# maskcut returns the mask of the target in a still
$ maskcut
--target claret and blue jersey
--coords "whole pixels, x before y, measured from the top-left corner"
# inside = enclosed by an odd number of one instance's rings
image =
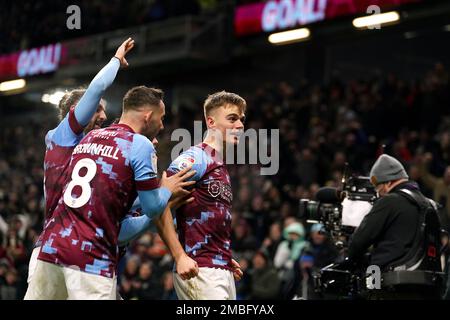
[[[103,130],[96,130],[85,138],[83,131],[93,116],[104,92],[112,83],[120,66],[119,60],[114,58],[96,75],[82,97],[55,129],[49,131],[46,136],[46,153],[44,161],[44,190],[46,202],[44,230],[35,246],[43,246],[39,259],[58,264],[75,266],[84,271],[110,277],[114,272],[118,240],[123,246],[151,226],[151,216],[160,213],[170,197],[170,192],[163,188],[154,189],[158,187],[156,176],[156,153],[149,139],[135,133],[127,126],[119,125]],[[137,193],[142,197],[146,216],[134,217],[127,214],[120,224],[118,222],[129,209],[129,203],[135,200]],[[125,176],[117,171],[120,165],[113,161],[122,161],[124,166],[132,169],[132,175]],[[104,186],[115,187],[120,196],[112,196],[109,188]],[[117,229],[120,225],[121,235],[117,240]],[[98,183],[107,176],[109,183]],[[87,153],[96,158],[84,157]],[[106,209],[110,211],[110,216],[104,213]],[[97,185],[91,189],[91,182]],[[111,186],[111,181],[117,182]]]
[[[45,138],[46,151],[44,161],[44,182],[45,204],[45,212],[44,216],[46,221],[50,219],[61,197],[62,191],[68,180],[67,169],[69,165],[72,152],[75,147],[81,140],[84,136],[83,129],[89,122],[97,109],[102,96],[106,89],[112,84],[119,69],[120,63],[118,59],[113,58],[96,76],[92,81],[84,94],[80,99],[75,107],[71,109],[64,119],[60,122],[58,126],[48,132]],[[41,235],[36,245],[41,246]]]
[[[150,161],[156,157],[155,150],[150,140],[143,136],[134,132],[129,126],[122,124],[117,124],[104,129],[95,130],[86,135],[74,149],[68,171],[69,181],[64,190],[63,195],[44,231],[43,244],[39,259],[48,262],[65,266],[75,266],[83,271],[108,277],[114,276],[118,258],[118,236],[121,222],[129,211],[139,191],[160,190],[157,176],[156,161]]]
[[[226,166],[217,151],[203,143],[192,147],[184,152],[171,163],[168,170],[168,175],[172,175],[190,166],[197,172],[190,180],[197,181],[192,194],[194,201],[179,208],[176,212],[176,217],[179,239],[187,254],[197,262],[199,267],[206,267],[219,268],[231,270],[231,251],[230,247],[231,231],[231,214],[232,192],[230,178]]]

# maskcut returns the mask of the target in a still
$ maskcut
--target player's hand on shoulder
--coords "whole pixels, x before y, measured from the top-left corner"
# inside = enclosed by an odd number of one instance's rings
[[[126,55],[134,46],[135,41],[131,38],[129,38],[123,42],[119,47],[116,52],[115,57],[120,60],[121,67],[128,67],[129,64],[125,58]]]
[[[199,269],[196,261],[191,258],[185,254],[184,253],[176,262],[176,266],[177,272],[179,275],[183,280],[188,280],[192,278],[197,276],[199,272]]]
[[[162,175],[161,183],[161,187],[167,188],[172,194],[171,201],[177,197],[184,197],[188,196],[191,192],[185,189],[195,184],[195,181],[185,181],[195,175],[196,171],[189,168],[187,168],[167,178],[167,173],[164,171]]]

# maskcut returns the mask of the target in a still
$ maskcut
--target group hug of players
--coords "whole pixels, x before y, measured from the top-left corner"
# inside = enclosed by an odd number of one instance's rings
[[[176,158],[158,179],[157,170],[156,137],[163,128],[165,110],[163,90],[141,86],[133,87],[124,96],[121,116],[118,122],[102,129],[102,125],[106,118],[106,105],[102,97],[108,87],[112,84],[119,69],[129,65],[125,57],[134,46],[134,41],[130,38],[121,44],[113,58],[95,77],[86,90],[74,90],[65,94],[59,104],[61,120],[57,127],[47,133],[45,140],[46,150],[44,162],[45,220],[43,230],[34,248],[29,265],[28,289],[24,299],[120,299],[117,293],[117,266],[128,243],[154,226],[166,244],[174,260],[174,285],[179,299],[236,299],[235,279],[240,279],[242,272],[238,262],[232,259],[230,246],[231,230],[231,208],[232,196],[230,178],[222,156],[227,144],[237,144],[244,128],[246,101],[236,94],[223,91],[208,95],[203,107],[208,132],[202,143],[191,147]],[[172,212],[176,215],[177,230],[175,230]],[[142,214],[130,214],[137,211]]]

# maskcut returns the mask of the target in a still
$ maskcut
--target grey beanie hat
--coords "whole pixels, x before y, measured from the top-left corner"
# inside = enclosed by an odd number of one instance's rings
[[[370,179],[372,184],[377,185],[381,183],[385,183],[387,182],[404,178],[407,179],[409,178],[402,164],[395,158],[385,154],[382,154],[377,160],[373,166],[370,172]]]

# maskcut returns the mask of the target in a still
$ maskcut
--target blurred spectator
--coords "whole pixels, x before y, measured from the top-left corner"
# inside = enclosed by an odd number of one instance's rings
[[[135,289],[132,285],[132,283],[138,274],[138,270],[140,262],[139,256],[134,255],[134,256],[129,257],[127,261],[126,260],[125,270],[123,274],[120,279],[120,285],[119,283],[120,290],[120,294],[123,298],[127,300],[136,298],[136,293]]]
[[[237,300],[245,300],[249,299],[249,297],[252,281],[250,273],[251,273],[249,260],[244,257],[238,260],[241,267],[241,269],[243,273],[241,280],[236,282],[236,296]]]
[[[299,222],[295,222],[288,225],[283,231],[284,240],[280,244],[277,249],[274,260],[274,265],[279,271],[280,278],[282,285],[282,290],[283,296],[287,296],[290,288],[295,277],[294,266],[295,261],[297,260],[307,244],[305,240],[305,233],[303,225]]]
[[[298,258],[306,245],[305,237],[305,233],[303,225],[299,222],[294,222],[286,227],[283,231],[283,236],[285,240],[281,242],[277,249],[274,260],[275,267],[282,270],[287,270],[292,269],[294,263]]]
[[[292,299],[295,295],[297,299],[316,299],[320,297],[315,293],[313,277],[320,269],[334,262],[337,258],[339,253],[337,249],[329,240],[327,236],[324,232],[323,225],[317,223],[311,226],[309,241],[303,250],[301,255],[294,265],[294,278],[287,290],[287,297]]]
[[[167,248],[165,244],[159,235],[159,234],[155,233],[151,246],[149,246],[145,253],[146,256],[151,259],[158,263],[162,262],[163,264],[164,262],[163,258],[164,259],[167,255],[171,256],[170,255]],[[170,263],[170,258],[169,261]]]
[[[428,166],[433,159],[433,155],[431,153],[427,153],[422,157],[421,167],[422,181],[426,187],[432,190],[434,200],[442,205],[443,205],[443,213],[441,217],[447,228],[449,227],[450,217],[450,165],[446,167],[443,177],[437,177],[433,175],[429,172]]]
[[[433,198],[433,191],[428,188],[427,187],[423,180],[421,172],[421,166],[415,163],[412,163],[408,169],[408,173],[409,179],[415,181],[421,186],[421,190],[422,192],[426,197]]]
[[[261,250],[263,250],[268,253],[269,258],[272,262],[273,261],[277,250],[280,243],[282,239],[281,227],[279,223],[276,222],[271,225],[270,226],[269,233],[268,237],[265,238],[262,244]]]
[[[161,288],[156,277],[153,273],[153,264],[150,260],[146,262],[143,262],[140,266],[138,276],[136,280],[132,282],[132,288],[136,291],[136,295],[137,299],[142,300],[155,300],[159,299],[162,295]]]
[[[300,153],[296,153],[296,164],[295,169],[302,185],[309,187],[313,182],[317,181],[317,171],[316,160],[312,153],[310,149],[306,148]]]
[[[320,298],[315,291],[314,282],[314,266],[315,262],[314,257],[308,254],[305,254],[300,257],[297,265],[296,266],[297,269],[296,272],[298,276],[296,280],[297,284],[293,286],[294,290],[293,292],[289,294],[288,298],[292,298],[306,300],[312,300]]]
[[[252,281],[249,299],[255,300],[259,300],[278,299],[280,291],[280,280],[278,276],[277,270],[271,265],[269,258],[266,252],[260,250],[255,253],[252,260],[253,266],[251,277]]]
[[[255,251],[258,247],[257,238],[251,233],[251,229],[245,219],[240,219],[236,225],[233,231],[234,231],[231,240],[231,245],[233,252],[241,255],[245,255],[246,253]]]
[[[4,280],[3,283],[0,283],[0,296],[2,300],[14,300],[18,299],[17,279],[17,271],[14,269],[10,269],[5,272]]]
[[[314,267],[318,268],[322,268],[334,262],[338,256],[338,252],[336,248],[329,240],[326,234],[324,228],[322,224],[313,224],[310,230],[310,239],[307,245],[304,249],[304,252],[313,257],[314,261]]]
[[[27,255],[23,241],[19,236],[19,231],[11,226],[4,240],[4,247],[6,250],[6,257],[11,261],[12,261],[15,266],[18,267],[22,264],[26,264]]]
[[[271,217],[268,211],[266,210],[267,206],[265,206],[264,199],[262,195],[258,194],[251,200],[251,206],[248,219],[247,220],[251,226],[254,234],[258,242],[261,243],[268,231],[268,226],[270,226],[272,221]]]
[[[178,300],[174,287],[173,280],[173,273],[170,271],[166,271],[163,275],[162,279],[163,287],[163,291],[160,297],[161,300]]]
[[[449,274],[450,270],[450,251],[449,234],[445,233],[441,240],[442,240],[441,259],[441,263],[442,269],[447,278],[446,281],[446,290],[445,290],[443,295],[443,299],[448,300],[450,300],[450,278]]]

